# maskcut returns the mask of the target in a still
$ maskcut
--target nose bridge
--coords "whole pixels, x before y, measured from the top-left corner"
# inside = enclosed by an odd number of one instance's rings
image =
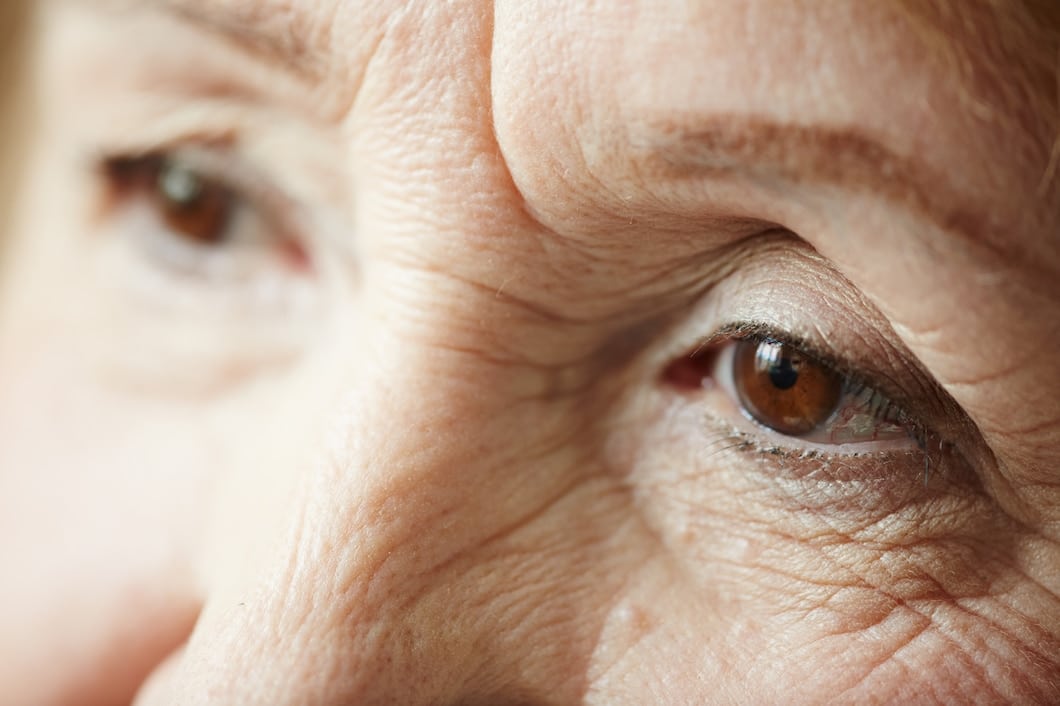
[[[296,495],[289,498],[287,530],[263,563],[243,577],[221,579],[172,678],[187,703],[337,704],[342,703],[436,703],[458,693],[482,666],[481,638],[486,625],[446,611],[462,612],[477,587],[464,581],[463,573],[475,571],[476,555],[546,509],[576,483],[569,471],[586,465],[575,460],[562,402],[526,393],[550,388],[549,375],[539,369],[482,360],[472,334],[448,349],[405,339],[381,346],[388,353],[363,360],[330,447],[319,466],[305,472]],[[382,340],[394,333],[385,320],[374,333]],[[538,414],[555,403],[555,415]],[[150,690],[165,694],[167,687],[155,685]],[[468,629],[453,630],[457,621]]]

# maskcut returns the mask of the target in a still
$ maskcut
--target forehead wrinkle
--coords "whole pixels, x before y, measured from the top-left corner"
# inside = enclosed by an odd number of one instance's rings
[[[991,212],[959,193],[929,164],[914,156],[901,155],[858,128],[778,122],[755,116],[727,114],[698,118],[693,121],[673,120],[651,124],[642,138],[631,146],[644,175],[678,179],[742,176],[760,180],[780,180],[794,185],[817,184],[873,193],[937,224],[944,231],[959,239],[988,247],[995,255],[1012,257],[1015,243],[1002,237],[1006,231]]]

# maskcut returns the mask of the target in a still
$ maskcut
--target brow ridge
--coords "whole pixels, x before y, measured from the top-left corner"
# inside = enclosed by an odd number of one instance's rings
[[[741,175],[801,185],[811,183],[832,185],[853,191],[869,191],[931,220],[945,231],[969,242],[985,246],[1000,254],[1012,248],[999,239],[1000,227],[991,213],[975,205],[924,160],[912,155],[901,155],[861,128],[779,122],[768,118],[727,113],[701,119],[657,122],[644,131],[649,137],[633,147],[646,172],[671,178],[693,178]]]

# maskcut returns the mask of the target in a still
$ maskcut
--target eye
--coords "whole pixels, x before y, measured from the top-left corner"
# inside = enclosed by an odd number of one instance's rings
[[[95,156],[88,175],[99,199],[90,223],[86,263],[97,296],[91,309],[108,331],[94,355],[114,383],[170,395],[213,395],[264,370],[296,361],[321,322],[324,288],[307,252],[319,240],[311,205],[280,184],[273,170],[252,163],[236,146],[186,142],[170,148],[132,154],[112,153]]]
[[[126,197],[138,191],[144,194],[159,215],[163,223],[174,236],[198,245],[215,246],[224,244],[228,238],[238,197],[224,185],[170,158],[159,156],[148,156],[136,158],[117,158],[106,163],[107,171],[116,188]]]
[[[178,152],[114,157],[103,160],[103,173],[108,186],[109,202],[118,217],[119,231],[133,235],[133,240],[154,260],[184,274],[194,274],[215,278],[245,278],[267,266],[279,264],[295,270],[305,269],[309,262],[297,239],[291,236],[277,207],[284,202],[278,194],[230,158],[206,149],[186,149]]]
[[[875,442],[910,442],[916,439],[918,426],[905,412],[872,386],[843,373],[794,344],[770,337],[753,337],[730,341],[720,350],[713,373],[718,383],[732,395],[744,414],[763,426],[780,434],[816,444],[847,445]]]
[[[788,439],[791,446],[846,446],[858,450],[916,446],[921,444],[921,427],[912,417],[873,386],[841,371],[834,365],[810,353],[797,344],[772,336],[754,336],[722,339],[701,349],[673,364],[666,374],[671,381],[686,387],[718,386],[725,391],[739,412],[759,428]]]

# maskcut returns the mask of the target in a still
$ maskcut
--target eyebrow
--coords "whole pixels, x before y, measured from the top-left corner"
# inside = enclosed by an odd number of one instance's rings
[[[776,122],[756,116],[730,114],[650,124],[644,132],[648,136],[632,146],[647,173],[672,178],[716,177],[737,175],[767,180],[782,180],[792,184],[812,183],[838,186],[846,190],[872,192],[936,223],[941,229],[999,252],[1010,252],[1013,246],[997,236],[1002,230],[989,211],[975,206],[968,197],[962,197],[937,169],[917,157],[900,155],[860,129]]]
[[[297,0],[215,0],[209,3],[198,0],[157,0],[150,5],[155,11],[160,11],[224,41],[251,57],[269,62],[309,82],[318,82],[325,77],[331,61],[328,49],[328,25],[321,19],[314,19],[302,9]]]

